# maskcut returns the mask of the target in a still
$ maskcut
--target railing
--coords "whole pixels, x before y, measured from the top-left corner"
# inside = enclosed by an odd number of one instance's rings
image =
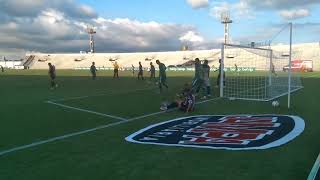
[[[27,69],[29,69],[33,62],[35,58],[35,57],[36,56],[33,55],[29,56],[25,63],[22,65]]]

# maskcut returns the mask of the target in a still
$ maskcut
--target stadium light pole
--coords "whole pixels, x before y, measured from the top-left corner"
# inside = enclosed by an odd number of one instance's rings
[[[230,17],[230,13],[227,11],[223,12],[221,14],[221,23],[224,24],[224,43],[227,44],[229,43],[229,24],[233,23],[233,22]]]
[[[221,49],[220,67],[219,72],[220,70],[219,74],[220,72],[220,84],[219,82],[220,90],[220,97],[223,98],[224,96],[224,83],[222,82],[226,81],[224,79],[224,59],[225,61],[224,57],[225,51],[224,53],[225,47],[226,44],[222,44]]]
[[[89,41],[90,45],[90,52],[93,53],[95,52],[95,47],[94,34],[96,34],[96,32],[94,28],[92,27],[87,27],[87,33],[89,34],[90,42]]]
[[[229,42],[229,24],[233,23],[233,22],[230,17],[230,13],[227,11],[225,11],[221,13],[221,23],[224,24],[224,43],[221,48],[221,52],[220,65],[221,69],[220,67],[220,97],[223,97],[224,95],[224,76],[224,56],[225,52],[224,51],[226,47],[226,46]]]

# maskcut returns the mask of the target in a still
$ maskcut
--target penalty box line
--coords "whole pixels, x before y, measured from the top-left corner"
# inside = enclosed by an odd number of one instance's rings
[[[120,116],[115,116],[107,114],[97,112],[89,110],[79,108],[66,105],[58,103],[53,102],[51,101],[47,101],[46,103],[54,105],[65,108],[79,111],[88,113],[97,115],[105,117],[107,117],[115,119],[122,121],[128,120],[126,118],[118,117]]]
[[[0,152],[0,156],[3,156],[8,154],[11,153],[23,150],[34,147],[53,142],[66,139],[69,138],[81,135],[86,134],[111,127],[131,122],[149,117],[156,115],[162,114],[170,112],[177,110],[177,108],[166,111],[162,111],[145,115],[129,119],[122,120],[118,122],[108,124],[85,130],[72,133],[60,136],[55,137],[40,141],[25,145],[20,146],[13,148],[1,151]],[[201,101],[195,104],[203,104],[208,102],[215,101],[221,99],[220,97],[216,98],[210,99],[203,101]],[[96,114],[99,115],[105,116],[105,114]],[[108,114],[107,118],[109,116]]]
[[[89,96],[83,96],[68,98],[55,100],[51,100],[44,102],[46,103],[57,106],[65,108],[88,113],[111,118],[116,119],[121,121],[125,121],[128,119],[121,117],[112,115],[98,112],[90,110],[80,108],[67,105],[59,103],[58,102],[66,101],[71,100],[83,99],[92,97],[96,97],[100,96],[116,94],[117,95],[124,94],[141,91],[152,90],[155,88],[145,88],[143,89],[137,89],[135,90],[118,93],[117,93],[114,91],[107,94],[101,94]]]
[[[76,97],[64,98],[52,100],[46,101],[49,102],[62,102],[72,100],[87,99],[85,98],[95,97],[111,95],[118,95],[130,93],[142,91],[153,90],[157,88],[145,88],[143,89],[137,89],[129,91],[117,92],[119,91],[107,91],[107,93],[103,93],[94,95],[78,96]]]

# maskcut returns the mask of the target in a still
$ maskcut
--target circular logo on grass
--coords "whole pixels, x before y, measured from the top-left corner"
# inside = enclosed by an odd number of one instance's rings
[[[196,116],[180,118],[153,125],[143,129],[127,137],[126,140],[130,142],[145,144],[149,144],[169,146],[175,146],[201,148],[236,150],[243,150],[266,149],[280,146],[287,143],[295,138],[303,132],[305,125],[304,120],[296,116],[272,115],[243,115],[221,116],[204,115],[200,116]]]

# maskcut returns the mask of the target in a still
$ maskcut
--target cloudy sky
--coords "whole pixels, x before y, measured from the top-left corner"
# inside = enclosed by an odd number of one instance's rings
[[[88,50],[88,37],[85,30],[88,25],[95,27],[97,31],[96,40],[96,52],[125,52],[148,51],[167,51],[180,49],[182,44],[186,44],[195,49],[207,49],[217,47],[223,38],[223,27],[220,23],[220,13],[229,11],[234,22],[231,26],[231,40],[236,43],[244,43],[254,41],[265,41],[274,38],[287,22],[294,22],[294,42],[320,42],[320,0],[314,0],[116,0],[12,0],[0,0],[0,55],[21,54],[26,51],[53,52],[76,52]],[[287,37],[288,33],[286,28],[279,36]]]

